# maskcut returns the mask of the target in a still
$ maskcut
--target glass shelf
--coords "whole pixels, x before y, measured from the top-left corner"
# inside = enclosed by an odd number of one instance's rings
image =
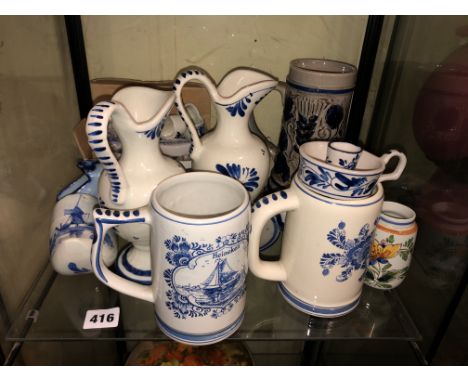
[[[18,342],[31,341],[51,341],[122,340],[126,341],[167,339],[157,326],[154,316],[152,304],[119,294],[99,282],[93,274],[72,277],[57,275],[48,264],[45,268],[12,324],[6,336],[6,340]],[[309,316],[291,307],[281,296],[275,283],[262,280],[250,274],[247,283],[247,302],[244,322],[241,327],[231,338],[239,340],[319,340],[374,339],[412,341],[421,341],[421,336],[400,300],[397,291],[381,291],[365,287],[358,307],[348,315],[332,319],[317,318]],[[86,311],[90,309],[102,309],[119,306],[121,310],[119,327],[112,329],[103,329],[83,330],[82,327]]]

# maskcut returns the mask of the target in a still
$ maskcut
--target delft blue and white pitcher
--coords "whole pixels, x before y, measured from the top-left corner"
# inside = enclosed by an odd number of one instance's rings
[[[299,310],[318,317],[335,317],[349,313],[358,305],[363,285],[363,280],[369,256],[373,231],[382,207],[384,196],[382,184],[377,183],[375,192],[367,198],[342,200],[329,198],[318,193],[311,187],[302,172],[298,172],[293,180],[290,188],[273,193],[260,199],[255,204],[251,222],[252,228],[249,245],[249,268],[257,277],[279,282],[279,289],[286,301]],[[287,211],[282,243],[281,256],[280,261],[262,261],[259,256],[259,245],[261,233],[264,226],[272,216]],[[310,153],[306,151],[310,144],[305,144],[300,147],[301,159],[311,159]]]
[[[266,184],[272,165],[268,147],[263,140],[249,130],[249,119],[256,105],[277,86],[278,82],[272,77],[259,71],[251,69],[236,69],[228,73],[217,86],[202,69],[195,67],[183,69],[175,80],[174,87],[176,98],[176,107],[191,132],[193,143],[193,149],[191,155],[193,169],[213,171],[238,179],[250,193],[251,199],[255,200]],[[194,125],[183,104],[181,93],[185,84],[193,80],[200,81],[207,89],[214,103],[217,124],[215,129],[200,138]]]
[[[245,285],[248,267],[247,252],[251,207],[248,193],[241,183],[229,177],[210,172],[192,172],[171,177],[161,182],[153,192],[149,207],[135,210],[124,211],[96,209],[94,213],[98,236],[92,251],[92,264],[95,275],[108,286],[122,293],[153,303],[157,321],[161,330],[169,337],[180,342],[196,345],[205,345],[221,341],[235,332],[241,324],[244,315],[245,295]],[[119,276],[108,269],[103,258],[102,245],[106,233],[110,228],[135,223],[143,223],[151,227],[151,254],[152,282],[149,286],[139,284]]]
[[[102,165],[104,169],[99,181],[99,203],[101,207],[116,209],[130,209],[142,207],[148,204],[151,193],[158,183],[169,176],[185,172],[183,166],[173,159],[162,154],[159,147],[159,139],[164,121],[174,104],[175,96],[173,91],[164,91],[142,86],[131,86],[122,89],[115,93],[110,102],[106,101],[98,102],[89,112],[86,127],[89,145]],[[134,224],[117,229],[118,235],[133,244],[119,255],[116,265],[120,272],[127,277],[143,283],[151,283],[149,248],[150,231],[146,225]],[[122,144],[122,155],[118,161],[110,147],[107,135],[109,122],[111,123]]]

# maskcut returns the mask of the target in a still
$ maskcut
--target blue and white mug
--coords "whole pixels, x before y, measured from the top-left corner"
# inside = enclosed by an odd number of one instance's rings
[[[92,255],[93,271],[100,281],[119,292],[153,303],[157,321],[161,330],[169,337],[180,342],[193,345],[207,345],[223,340],[235,332],[242,323],[245,303],[245,289],[248,266],[247,253],[251,207],[248,193],[240,182],[220,174],[208,172],[193,172],[173,176],[162,181],[153,192],[148,207],[134,210],[121,211],[98,208],[94,213],[98,239],[93,246]],[[149,225],[151,230],[151,253],[152,285],[142,285],[119,276],[108,269],[102,259],[102,243],[106,233],[112,227],[133,223],[144,223]]]
[[[373,231],[382,206],[384,194],[382,185],[378,183],[376,192],[364,200],[336,200],[320,195],[309,189],[297,173],[290,188],[261,197],[254,207],[251,220],[252,229],[249,244],[249,270],[259,278],[278,282],[279,291],[287,302],[297,309],[307,314],[319,317],[337,317],[347,314],[358,306],[363,286],[363,280],[369,256]],[[260,258],[259,249],[261,234],[264,226],[272,217],[286,211],[285,223],[281,246],[281,255],[279,261],[267,261]]]

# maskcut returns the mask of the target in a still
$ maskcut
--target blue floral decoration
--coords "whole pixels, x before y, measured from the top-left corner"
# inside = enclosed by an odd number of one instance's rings
[[[83,273],[92,272],[88,269],[83,267],[84,268],[79,268],[76,263],[72,262],[71,261],[68,265],[68,268],[73,272],[77,274],[79,273]]]
[[[355,157],[350,161],[349,162],[345,159],[339,159],[339,166],[346,169],[353,169],[356,167],[357,163],[358,157]]]
[[[149,138],[153,140],[160,137],[162,128],[164,124],[165,120],[163,120],[156,125],[156,126],[151,129],[147,130],[141,133],[143,134],[148,138]]]
[[[322,273],[324,277],[330,274],[330,269],[336,266],[340,266],[342,271],[335,279],[339,282],[344,282],[351,276],[352,272],[362,270],[362,273],[359,280],[362,280],[366,268],[366,264],[370,251],[372,233],[369,228],[369,224],[366,224],[361,228],[357,237],[353,239],[347,239],[345,229],[346,223],[340,222],[337,228],[332,229],[327,236],[327,240],[342,251],[334,253],[323,253],[320,259],[320,265],[323,269]]]
[[[342,106],[338,105],[333,105],[328,108],[328,109],[325,116],[325,119],[327,123],[331,128],[335,130],[338,129],[338,128],[344,117],[344,111]]]
[[[220,173],[224,175],[229,176],[240,181],[249,192],[254,191],[259,186],[258,182],[260,178],[259,177],[256,168],[242,167],[238,164],[232,163],[227,163],[226,165],[216,164],[216,170]]]
[[[247,109],[249,105],[247,105],[251,102],[251,98],[252,94],[249,95],[251,96],[247,96],[235,103],[226,107],[226,109],[230,114],[234,118],[238,113],[240,117],[245,117],[245,112]]]
[[[369,194],[375,186],[377,179],[369,179],[365,176],[358,176],[356,177],[343,174],[339,172],[331,172],[320,166],[316,166],[316,171],[312,168],[308,168],[304,170],[305,175],[303,179],[306,184],[312,187],[316,187],[322,189],[322,190],[333,189],[340,191],[351,191],[351,196],[357,196]]]

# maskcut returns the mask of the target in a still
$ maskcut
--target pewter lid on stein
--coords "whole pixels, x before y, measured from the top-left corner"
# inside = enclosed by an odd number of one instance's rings
[[[316,89],[340,90],[353,89],[355,85],[357,73],[357,69],[354,65],[347,63],[333,60],[308,58],[300,58],[291,61],[289,73],[287,77],[287,81],[299,85]]]

